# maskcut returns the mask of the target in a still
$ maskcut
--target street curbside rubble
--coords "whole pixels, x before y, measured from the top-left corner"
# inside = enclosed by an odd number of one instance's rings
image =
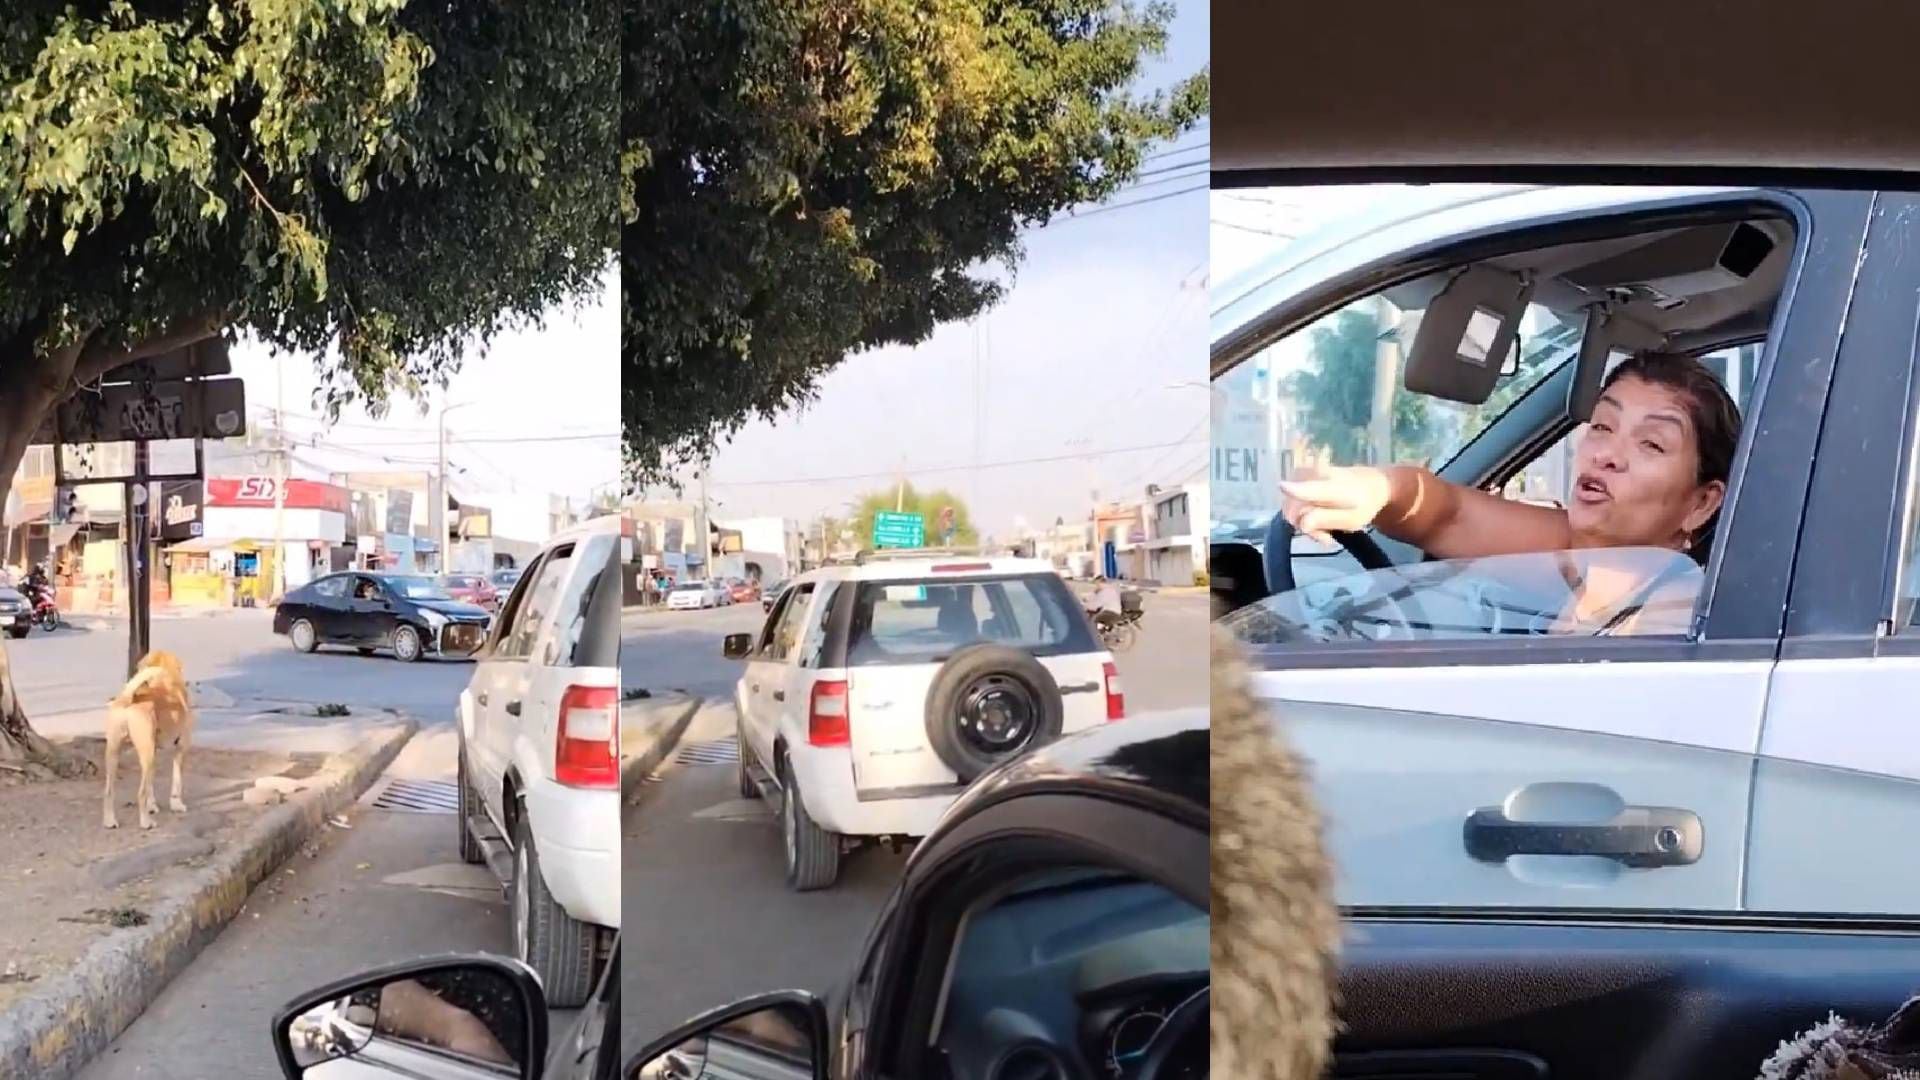
[[[244,906],[253,888],[277,870],[327,819],[355,801],[386,768],[419,727],[411,718],[398,718],[349,749],[331,756],[300,792],[287,794],[285,803],[265,809],[233,846],[212,853],[211,861],[153,905],[146,925],[121,930],[94,943],[73,967],[0,1013],[0,1075],[62,1080],[73,1075],[139,1017],[143,1011]]]

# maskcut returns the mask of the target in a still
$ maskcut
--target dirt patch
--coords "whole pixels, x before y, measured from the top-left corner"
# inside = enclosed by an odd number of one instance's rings
[[[156,797],[161,808],[154,830],[139,830],[134,798],[138,784],[138,764],[131,751],[124,749],[117,788],[119,829],[101,827],[101,778],[0,786],[0,899],[6,927],[0,930],[0,1012],[49,976],[70,968],[93,942],[122,928],[145,924],[149,907],[174,882],[201,866],[214,851],[231,842],[265,810],[243,805],[242,793],[258,777],[299,771],[291,755],[196,748],[188,756],[186,769],[187,815],[165,809],[171,790],[171,751],[161,753],[156,769]],[[105,748],[101,739],[80,739],[68,744],[97,764]]]

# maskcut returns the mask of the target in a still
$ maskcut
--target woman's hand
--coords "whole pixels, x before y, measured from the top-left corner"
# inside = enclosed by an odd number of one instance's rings
[[[1332,544],[1331,531],[1361,531],[1372,525],[1393,499],[1393,478],[1387,470],[1363,466],[1302,469],[1279,485],[1284,497],[1282,512],[1294,529],[1324,544]]]

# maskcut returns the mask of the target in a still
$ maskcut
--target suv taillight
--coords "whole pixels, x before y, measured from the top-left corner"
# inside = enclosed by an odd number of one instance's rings
[[[1107,714],[1107,721],[1113,721],[1123,719],[1125,715],[1124,695],[1116,664],[1112,662],[1105,662],[1103,666],[1103,672]]]
[[[814,746],[846,746],[850,744],[850,734],[848,700],[848,684],[844,681],[823,681],[815,683],[811,692],[808,717],[808,742]]]
[[[562,695],[558,717],[554,780],[566,786],[585,788],[619,788],[618,749],[618,690],[612,687],[571,686]]]

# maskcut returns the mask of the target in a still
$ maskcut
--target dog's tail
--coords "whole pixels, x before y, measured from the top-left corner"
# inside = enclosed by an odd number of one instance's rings
[[[119,693],[108,703],[118,706],[127,706],[151,683],[165,676],[164,670],[157,667],[141,668],[125,685]]]

